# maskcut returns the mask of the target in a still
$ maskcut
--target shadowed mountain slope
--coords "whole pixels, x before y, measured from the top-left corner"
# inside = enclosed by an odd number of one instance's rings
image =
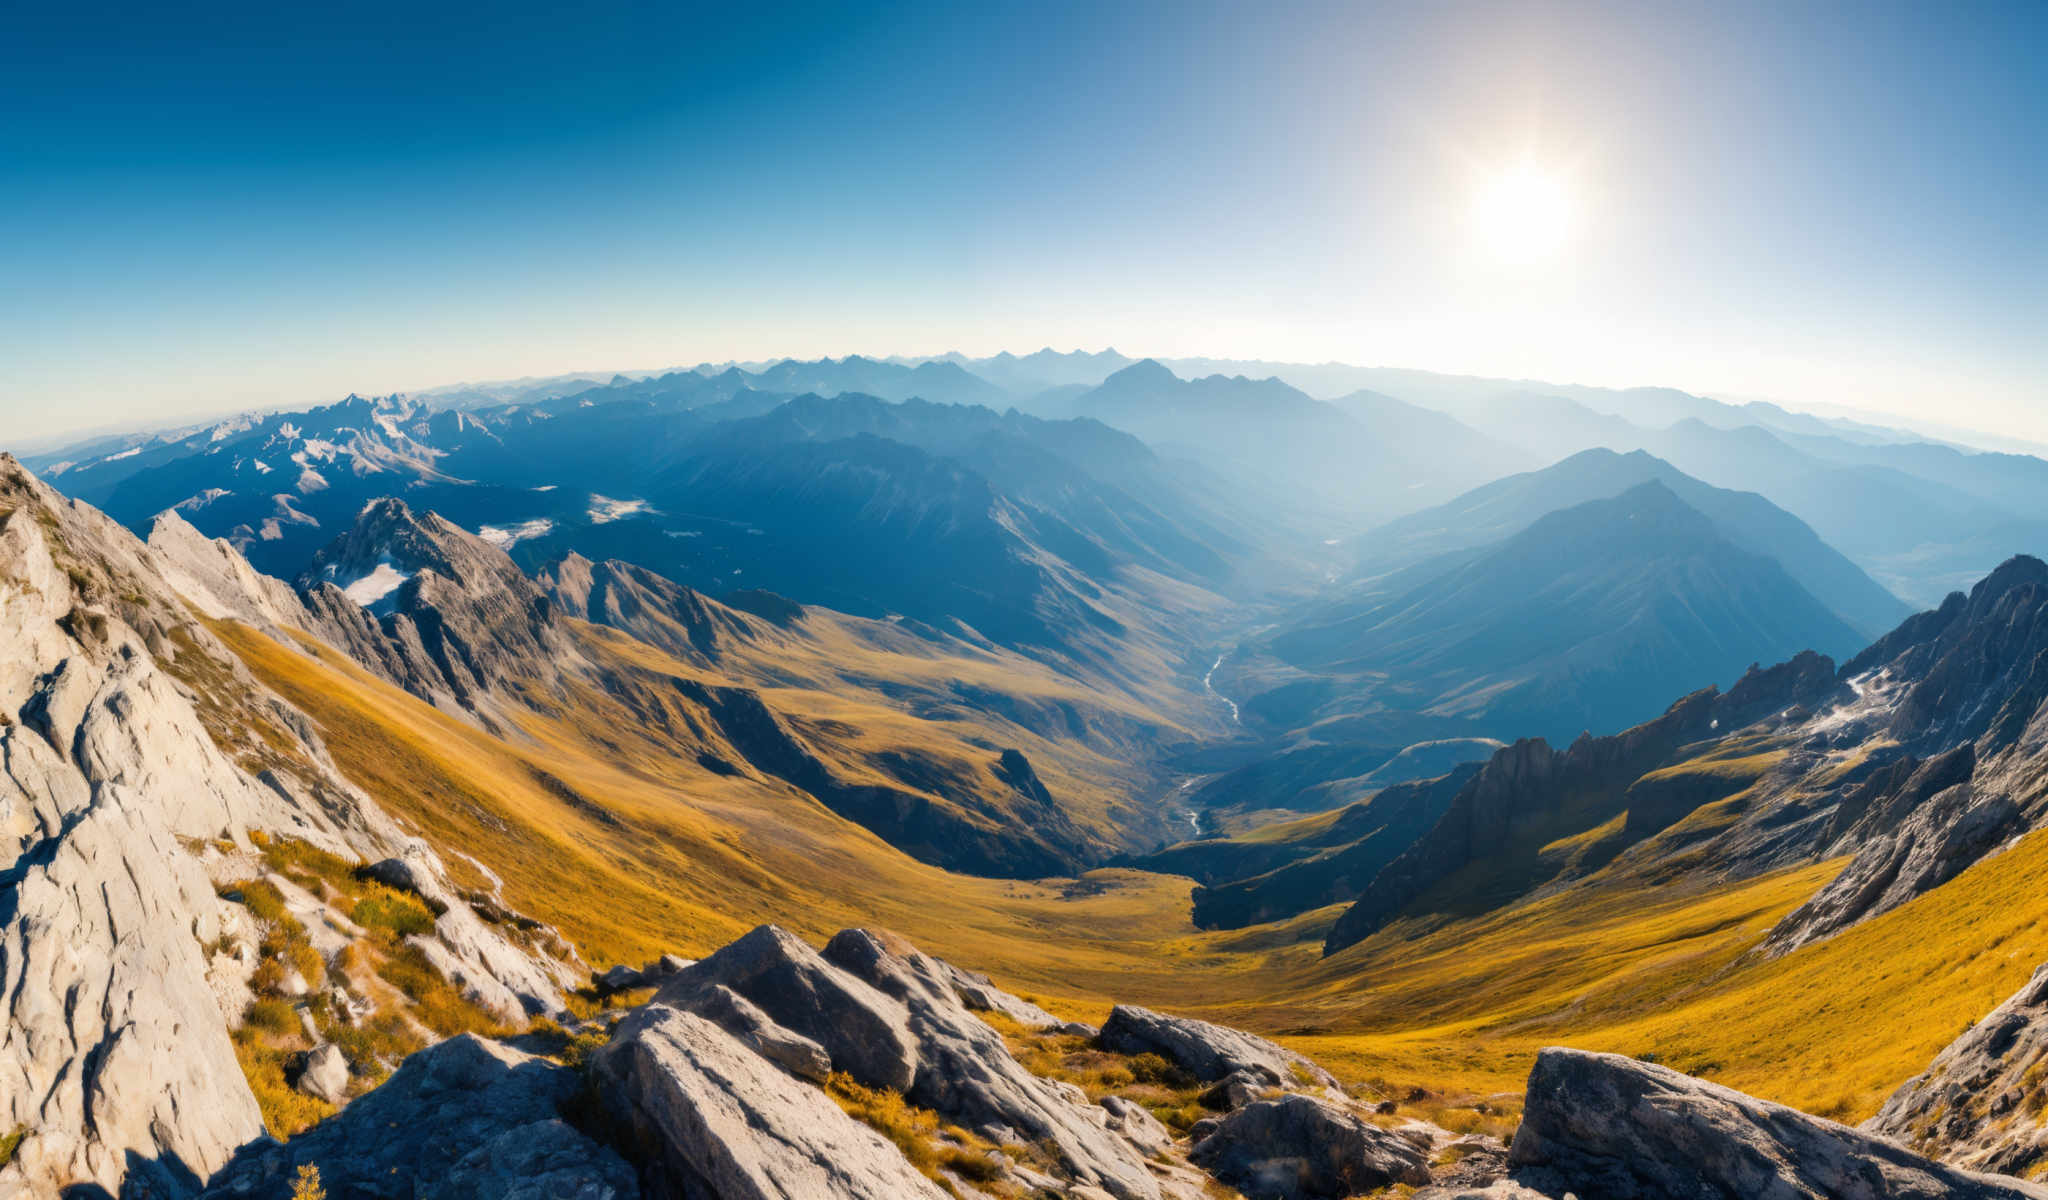
[[[1709,518],[1724,537],[1741,548],[1773,559],[1806,590],[1867,639],[1888,631],[1910,610],[1798,519],[1758,495],[1708,486],[1644,451],[1624,453],[1590,448],[1542,470],[1499,479],[1443,505],[1396,520],[1358,539],[1357,552],[1362,571],[1377,575],[1432,558],[1497,542],[1527,528],[1544,514],[1620,494],[1647,482],[1660,482],[1687,505]]]
[[[1549,515],[1495,546],[1471,554],[1438,575],[1391,588],[1344,618],[1289,629],[1270,640],[1271,653],[1296,669],[1358,683],[1378,703],[1466,726],[1462,732],[1500,734],[1535,731],[1555,736],[1626,727],[1680,693],[1739,675],[1746,666],[1814,648],[1842,656],[1859,648],[1863,639],[1806,592],[1776,561],[1742,549],[1661,483],[1652,483]],[[1431,575],[1431,567],[1417,567],[1408,576]]]

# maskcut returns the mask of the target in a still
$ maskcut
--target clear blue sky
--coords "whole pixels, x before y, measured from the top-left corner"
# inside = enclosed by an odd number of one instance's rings
[[[745,7],[227,4],[13,6],[0,42],[0,442],[66,428],[487,378],[769,356],[1117,346],[1127,353],[1321,359],[1853,404],[2048,436],[2048,4],[1062,4],[814,7],[751,15]],[[1515,162],[1562,182],[1564,216],[1533,266],[1475,248],[1521,230],[1474,229],[1474,194]]]

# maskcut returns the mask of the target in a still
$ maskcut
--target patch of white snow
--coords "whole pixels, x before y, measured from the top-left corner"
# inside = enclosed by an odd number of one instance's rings
[[[501,549],[508,550],[519,542],[544,536],[555,528],[552,520],[545,518],[536,518],[515,525],[501,526],[486,525],[478,528],[478,536],[487,542]]]
[[[644,499],[612,499],[592,492],[590,497],[589,518],[593,524],[609,523],[626,517],[651,512],[649,505]]]

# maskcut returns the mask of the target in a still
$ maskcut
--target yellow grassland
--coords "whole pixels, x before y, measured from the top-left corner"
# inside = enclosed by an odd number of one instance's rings
[[[1612,868],[1545,898],[1482,914],[1401,921],[1328,960],[1319,945],[1338,907],[1251,929],[1203,933],[1189,924],[1187,879],[1114,869],[1076,880],[1006,881],[959,876],[915,861],[776,780],[716,775],[650,737],[609,729],[602,697],[564,697],[558,708],[599,717],[525,720],[521,738],[499,739],[379,681],[331,649],[287,647],[247,628],[222,623],[217,630],[259,677],[313,717],[342,770],[439,846],[458,873],[471,855],[503,878],[508,901],[571,936],[593,962],[640,961],[664,950],[699,956],[764,920],[817,939],[849,924],[885,927],[1067,1015],[1098,1020],[1117,1000],[1216,1018],[1277,1036],[1359,1085],[1483,1096],[1517,1094],[1537,1047],[1559,1043],[1657,1058],[1756,1094],[1854,1121],[2048,960],[2048,841],[2037,835],[1895,912],[1775,961],[1751,953],[1765,931],[1840,870],[1836,861],[1735,882],[1656,885]],[[991,732],[971,711],[923,720],[792,664],[776,706],[856,728],[855,744],[921,746],[948,753]],[[987,745],[1021,745],[1056,789],[1098,819],[1114,811],[1127,770],[1104,755],[1008,728]],[[703,677],[639,643],[609,633],[597,640],[648,670]],[[964,670],[963,661],[876,661],[862,669],[875,680],[900,680],[906,672]],[[1772,763],[1747,755],[1691,768],[1754,778]],[[1572,853],[1575,831],[1545,834],[1547,856]],[[1003,689],[1070,687],[1051,677],[1026,684],[1005,673]],[[563,781],[586,803],[571,803],[539,779]]]

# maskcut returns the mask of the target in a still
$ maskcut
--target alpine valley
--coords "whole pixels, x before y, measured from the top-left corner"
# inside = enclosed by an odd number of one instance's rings
[[[1615,390],[1325,365],[1043,352],[783,361],[466,385],[94,440],[0,465],[0,1197],[678,1200],[1425,1196],[1433,1200],[2048,1197],[2048,822],[2048,460],[1877,424],[1657,389]]]

